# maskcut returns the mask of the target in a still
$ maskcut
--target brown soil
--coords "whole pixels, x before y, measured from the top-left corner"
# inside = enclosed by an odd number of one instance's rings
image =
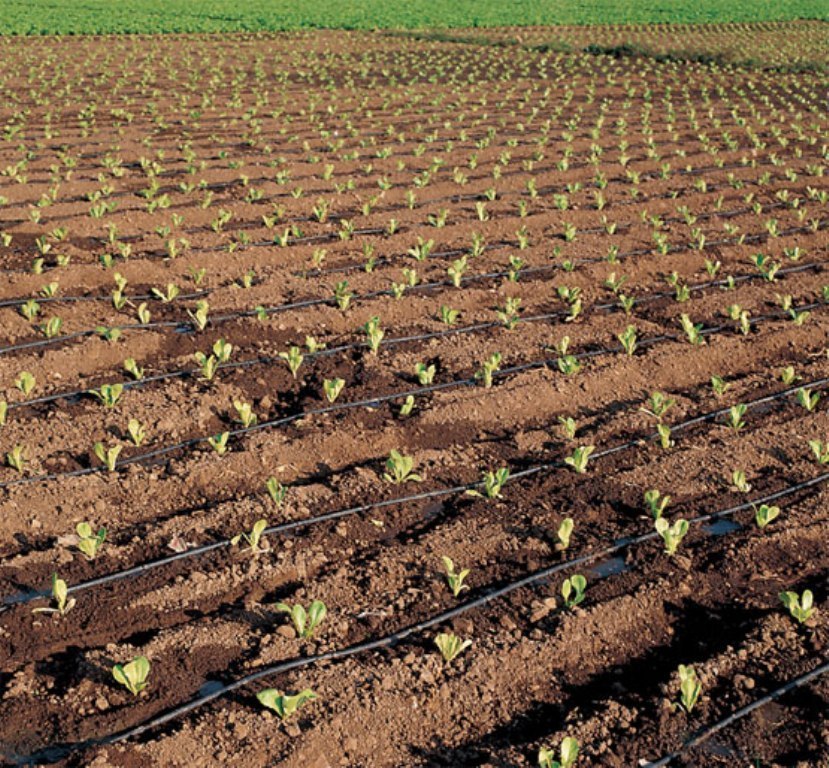
[[[12,238],[0,251],[0,396],[9,406],[0,452],[25,447],[25,471],[0,470],[0,759],[94,766],[532,766],[540,748],[572,735],[581,743],[580,765],[634,767],[676,750],[695,732],[827,661],[829,524],[825,484],[801,485],[821,474],[808,441],[829,441],[827,259],[825,82],[818,71],[790,72],[540,50],[546,31],[502,30],[499,46],[366,34],[34,40],[4,40],[0,230]],[[829,682],[821,677],[725,728],[672,763],[687,766],[829,766]],[[741,508],[718,522],[695,522],[674,557],[652,538],[601,557],[603,550],[654,530],[642,493],[653,487],[671,495],[670,520]],[[397,633],[556,564],[595,553],[592,559],[379,648],[332,660],[302,661]],[[297,665],[114,744],[101,742],[262,668],[296,659]],[[260,519],[298,526],[267,537],[269,548],[255,557],[231,545],[157,564],[179,550],[225,541]],[[315,690],[318,698],[284,723],[262,709],[254,694],[265,687]],[[330,613],[312,640],[301,640],[274,604],[323,600]],[[152,663],[148,689],[135,698],[114,682],[110,668],[140,654]],[[75,607],[62,618],[40,613],[53,572],[77,589]],[[423,481],[395,486],[382,479],[390,450],[410,455]],[[93,562],[79,554],[74,529],[82,520],[107,527],[107,541]],[[193,358],[222,339],[234,345],[229,364],[205,382]],[[676,400],[665,417],[674,445],[660,448],[646,400],[656,390]],[[679,664],[694,666],[703,687],[691,714],[677,711]],[[803,626],[787,614],[778,593],[812,589],[818,610]],[[499,466],[514,473],[497,500],[470,496],[462,491]],[[305,358],[295,378],[279,355],[311,335],[326,348]],[[556,33],[579,44],[645,42],[611,30]],[[780,492],[780,517],[760,530],[749,502]],[[564,607],[560,584],[575,572],[589,579],[584,603]],[[445,664],[432,641],[450,630],[473,645]],[[443,555],[472,572],[457,600],[445,585]],[[584,475],[562,466],[562,459],[584,444],[597,450]],[[87,391],[118,381],[128,385],[114,408],[106,408]],[[717,30],[730,60],[747,60],[740,30]],[[796,24],[764,33],[804,37],[804,58],[822,27]],[[474,379],[482,362],[499,351],[502,370],[488,389]],[[102,471],[93,443],[123,446],[114,472]],[[366,347],[363,327],[375,316],[386,334],[376,355]],[[565,336],[582,369],[566,377],[556,361]],[[705,328],[705,345],[690,345],[679,323],[683,313]],[[250,403],[261,428],[240,429],[233,401]],[[288,487],[285,504],[275,508],[263,485],[273,475]],[[519,297],[521,322],[509,331],[496,313]],[[557,549],[556,531],[566,516],[576,521],[571,547]],[[688,50],[700,41],[693,28],[673,45],[651,45],[656,51]],[[776,280],[766,280],[753,260],[761,253],[780,266]],[[148,438],[137,448],[126,436],[130,418],[144,424]],[[420,284],[393,298],[404,269],[416,269]],[[190,321],[200,299],[209,303],[209,323],[199,332]],[[414,372],[418,362],[435,365],[434,387],[423,387]],[[798,384],[822,395],[812,412],[797,402]],[[617,336],[632,324],[639,348],[625,356]],[[336,377],[346,385],[330,409],[322,383]],[[462,286],[453,287],[446,270],[467,253]],[[231,431],[226,455],[216,456],[205,439]],[[116,271],[127,280],[124,308],[111,301]],[[740,431],[718,410],[748,405]],[[732,304],[750,313],[747,335],[725,310]],[[354,297],[344,311],[332,299],[342,280]],[[151,295],[171,282],[183,293],[170,303]],[[734,469],[744,470],[752,490],[740,493],[731,482]],[[564,288],[580,290],[581,312],[573,318]],[[125,358],[144,368],[145,380],[130,384]],[[24,370],[37,382],[27,396],[14,385]],[[63,322],[56,339],[38,329],[52,316]],[[419,262],[410,249],[430,239],[433,253]],[[441,322],[442,306],[460,311],[457,326]],[[101,200],[118,204],[99,219],[89,213]],[[20,311],[30,297],[41,306],[33,321]],[[712,391],[712,375],[730,383],[724,395]],[[626,316],[616,292],[638,300]],[[562,432],[565,417],[576,419],[576,438]],[[508,280],[511,257],[523,261],[515,281]],[[136,319],[142,301],[152,313],[149,325]],[[127,577],[86,584],[146,564]],[[122,337],[107,341],[99,331],[118,327]],[[415,410],[399,414],[410,391]],[[782,384],[787,365],[800,378]]]

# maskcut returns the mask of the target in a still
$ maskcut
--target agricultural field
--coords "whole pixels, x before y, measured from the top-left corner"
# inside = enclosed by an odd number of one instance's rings
[[[458,29],[448,33],[306,31],[266,34],[0,38],[0,762],[101,768],[158,766],[577,767],[829,767],[829,358],[827,25],[819,20],[713,26]]]

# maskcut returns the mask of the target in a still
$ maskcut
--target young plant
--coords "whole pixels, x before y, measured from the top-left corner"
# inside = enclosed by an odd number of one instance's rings
[[[650,489],[644,493],[644,500],[654,520],[661,518],[671,499],[671,495],[662,495],[660,491],[656,489]]]
[[[582,474],[586,472],[590,456],[595,450],[595,446],[589,445],[587,446],[580,446],[574,449],[572,455],[564,458],[564,463],[574,469],[577,473]]]
[[[500,353],[496,352],[482,362],[481,368],[473,375],[475,379],[481,381],[485,388],[491,388],[493,381],[493,373],[499,370],[502,358]]]
[[[422,482],[421,476],[412,472],[414,464],[412,457],[403,455],[396,450],[392,449],[388,458],[385,463],[386,471],[382,476],[386,481],[395,484],[401,484],[408,481],[417,482]]]
[[[472,640],[462,640],[453,633],[439,633],[435,639],[435,643],[447,663],[452,662],[459,654],[472,645]]]
[[[10,451],[6,453],[6,463],[15,470],[22,474],[24,470],[25,464],[28,460],[25,454],[26,450],[23,446],[18,444],[13,447]]]
[[[272,476],[266,480],[265,485],[267,491],[274,504],[278,507],[283,504],[287,495],[287,488],[278,480]]]
[[[68,588],[66,582],[58,577],[55,572],[52,577],[52,585],[51,596],[54,603],[54,607],[44,607],[33,609],[33,613],[55,613],[64,616],[67,612],[73,608],[77,601],[73,598],[68,598]]]
[[[788,591],[780,592],[779,597],[790,613],[798,622],[802,624],[809,620],[815,611],[813,593],[807,589],[799,597],[796,592]]]
[[[124,362],[123,366],[125,371],[131,375],[136,380],[141,380],[144,375],[144,367],[139,367],[134,358],[127,358]]]
[[[240,542],[245,541],[248,545],[243,551],[249,549],[253,555],[269,550],[267,543],[263,541],[263,533],[267,526],[267,522],[264,518],[255,522],[250,532],[244,532],[235,536],[231,539],[231,544],[237,546]]]
[[[727,425],[736,432],[745,427],[745,423],[743,417],[747,411],[747,406],[744,404],[737,404],[737,405],[730,407],[728,412]]]
[[[663,539],[665,546],[665,551],[669,556],[673,556],[676,552],[679,545],[689,530],[689,525],[687,521],[683,519],[678,519],[672,524],[664,517],[658,517],[655,522],[655,527],[656,531]]]
[[[698,700],[701,690],[701,684],[697,675],[693,668],[680,664],[678,670],[680,681],[680,701],[674,705],[674,709],[683,708],[688,714],[692,711]]]
[[[688,340],[692,345],[697,346],[703,345],[705,342],[701,332],[703,328],[703,324],[695,324],[692,322],[687,314],[682,314],[680,320],[681,326]]]
[[[124,665],[116,664],[112,667],[112,673],[115,680],[129,691],[136,697],[146,687],[150,669],[150,661],[144,656],[139,656]]]
[[[325,379],[323,383],[323,387],[324,393],[329,403],[333,404],[336,400],[341,392],[345,384],[344,379],[336,378],[332,380]]]
[[[645,406],[640,409],[643,412],[656,418],[659,423],[662,423],[663,418],[670,408],[674,406],[676,402],[675,399],[671,398],[659,391],[654,391],[650,396]]]
[[[556,535],[556,540],[555,549],[558,551],[563,551],[569,548],[572,534],[574,529],[574,523],[573,519],[568,517],[563,520],[559,526]]]
[[[817,406],[820,396],[818,393],[812,393],[809,389],[801,387],[797,392],[796,397],[799,404],[809,412],[813,412]]]
[[[380,320],[378,316],[373,316],[364,324],[363,329],[366,333],[368,346],[375,355],[377,354],[385,334],[385,333],[380,327]]]
[[[711,377],[711,385],[714,392],[717,397],[722,397],[730,386],[730,384],[724,381],[724,379],[715,375]]]
[[[257,693],[257,698],[264,707],[275,712],[282,721],[286,720],[295,714],[304,704],[317,698],[317,696],[311,689],[306,689],[292,696],[283,693],[275,689],[270,688],[261,691]]]
[[[87,522],[77,523],[76,532],[78,536],[78,548],[86,557],[90,561],[95,559],[106,537],[106,528],[102,527],[95,534],[91,525]]]
[[[22,392],[25,397],[28,397],[34,389],[36,384],[35,377],[27,371],[23,371],[19,375],[15,382],[16,388]]]
[[[625,352],[629,356],[633,356],[637,347],[637,332],[635,326],[631,325],[628,325],[623,333],[617,335],[617,337],[621,344]]]
[[[217,455],[222,456],[227,452],[227,446],[230,435],[229,432],[224,432],[207,438],[207,442]]]
[[[587,583],[586,578],[580,574],[574,574],[563,582],[561,589],[561,594],[564,600],[565,607],[569,609],[579,605],[585,598],[585,594]]]
[[[291,346],[288,352],[283,352],[279,353],[279,357],[284,360],[285,360],[294,379],[296,379],[298,371],[304,359],[304,355],[302,353],[300,348],[296,346]]]
[[[558,416],[558,421],[562,432],[566,438],[571,440],[574,439],[577,431],[577,422],[571,417]]]
[[[470,572],[470,569],[464,569],[459,572],[455,570],[454,562],[448,556],[442,556],[442,560],[446,571],[446,576],[447,582],[452,592],[454,597],[458,597],[463,590],[470,588],[463,583]]]
[[[116,463],[119,455],[122,450],[123,446],[119,445],[115,445],[110,447],[106,447],[100,442],[96,442],[93,447],[93,453],[104,465],[109,472],[114,472],[116,467]]]
[[[481,484],[484,489],[482,493],[474,489],[466,490],[467,495],[492,499],[497,498],[501,498],[501,491],[503,486],[509,478],[510,472],[506,466],[493,471],[487,471],[482,474]]]
[[[313,635],[316,629],[322,622],[325,618],[327,614],[327,609],[324,603],[318,600],[314,600],[307,610],[300,604],[296,604],[292,607],[282,602],[276,604],[275,608],[280,612],[287,613],[290,617],[298,636],[304,639],[310,639]]]
[[[106,384],[101,386],[100,390],[90,390],[90,394],[94,395],[106,408],[112,408],[116,405],[122,394],[124,389],[122,384],[117,383],[112,385]]]
[[[755,519],[758,526],[761,530],[764,528],[780,515],[780,508],[777,506],[769,506],[763,503],[755,512]]]
[[[555,754],[553,750],[541,747],[538,756],[538,765],[542,768],[573,768],[577,761],[579,749],[579,743],[575,738],[567,737],[562,740],[559,750],[559,760],[555,759]]]
[[[258,419],[249,403],[237,400],[234,400],[233,404],[237,414],[237,420],[247,429],[253,426],[257,423]]]
[[[740,493],[748,493],[751,489],[752,486],[747,482],[745,472],[741,470],[734,470],[732,473],[732,484]]]
[[[423,363],[417,363],[415,366],[415,373],[421,386],[428,386],[432,384],[436,372],[436,368],[434,364],[427,365]]]

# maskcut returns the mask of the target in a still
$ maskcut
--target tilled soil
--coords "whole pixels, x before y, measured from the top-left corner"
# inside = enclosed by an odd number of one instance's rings
[[[529,766],[567,735],[579,739],[583,765],[636,767],[681,750],[672,766],[829,766],[828,683],[819,676],[684,750],[690,738],[827,661],[827,467],[809,441],[829,442],[829,396],[825,81],[820,70],[784,71],[657,57],[554,51],[535,44],[546,30],[491,32],[498,45],[374,34],[318,33],[272,36],[4,40],[0,231],[0,387],[9,410],[0,437],[3,455],[21,445],[26,464],[0,467],[0,754],[7,762],[97,766]],[[676,554],[667,555],[643,496],[651,488],[671,497],[664,516],[691,522]],[[323,600],[329,613],[312,638],[301,638],[275,604]],[[284,723],[261,707],[254,694],[266,687],[318,695]],[[114,682],[111,666],[141,655],[152,662],[148,688],[135,697]],[[76,603],[64,617],[44,613],[53,572],[68,582]],[[762,34],[810,49],[823,27],[773,24]],[[703,688],[692,712],[678,709],[680,664],[694,667]],[[392,449],[412,457],[419,482],[389,483],[383,475]],[[107,538],[94,561],[78,552],[75,525],[106,526]],[[258,554],[228,541],[260,518],[275,528]],[[817,610],[803,625],[790,616],[778,595],[812,590]],[[447,631],[473,643],[451,662],[444,662],[433,639]],[[209,379],[194,357],[231,343],[231,355]],[[577,573],[588,579],[584,602],[565,606],[561,582]],[[457,598],[447,586],[442,556],[471,571]],[[497,496],[482,496],[481,474],[506,467],[512,474]],[[732,29],[719,29],[730,60],[748,61],[747,43]],[[700,31],[671,29],[677,40],[656,51],[690,50]],[[122,447],[112,472],[95,455],[94,443]],[[110,408],[89,391],[117,382],[125,388]],[[595,450],[582,474],[563,461],[585,445]],[[754,514],[763,503],[780,506],[780,516],[761,529]],[[490,387],[479,376],[483,361],[502,355]],[[565,517],[574,520],[573,540],[563,548],[556,534]],[[126,427],[133,418],[147,431],[142,445],[131,444]],[[385,334],[374,352],[365,339],[373,317]],[[271,476],[288,489],[276,506],[264,486]],[[241,425],[234,402],[250,404],[258,423]],[[294,345],[304,356],[295,376],[282,356]],[[655,391],[673,399],[663,415],[647,402]],[[687,338],[681,316],[702,328],[698,345]],[[345,385],[332,404],[323,385],[337,378]],[[608,28],[595,41],[616,46],[621,31]],[[432,382],[418,380],[417,364],[434,365]],[[206,440],[229,432],[224,456]],[[627,355],[619,337],[631,327],[636,342]],[[62,325],[51,337],[39,327],[55,316]],[[29,393],[16,384],[25,370],[36,382]],[[204,328],[193,319],[200,302],[208,302]],[[128,357],[144,372],[138,380],[123,368]]]

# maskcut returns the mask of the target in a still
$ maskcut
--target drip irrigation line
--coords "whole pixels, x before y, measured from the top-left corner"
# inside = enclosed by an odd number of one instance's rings
[[[740,720],[760,708],[768,704],[784,695],[817,679],[829,671],[829,661],[826,661],[811,671],[793,679],[751,703],[737,710],[730,715],[719,721],[702,729],[693,737],[687,741],[677,750],[655,761],[642,764],[644,768],[663,768],[690,749],[699,745],[720,731]]]
[[[302,529],[388,507],[455,495],[483,487],[481,480],[446,488],[436,489],[332,511],[304,519],[290,521],[267,527],[262,535],[288,534]],[[75,584],[67,588],[70,594],[139,575],[164,566],[231,546],[231,539],[225,539],[151,561]],[[803,388],[820,391],[829,384],[829,378],[823,378],[789,388],[744,404],[750,409],[785,398]],[[657,431],[642,438],[636,438],[592,454],[591,460],[595,461],[657,440],[661,437]],[[510,474],[504,484],[509,484],[538,474],[567,466],[563,460],[550,461]],[[0,599],[0,614],[17,605],[24,604],[48,596],[49,592],[28,592]],[[671,427],[671,433],[685,430],[698,424],[714,420],[729,413],[729,408],[725,407],[687,420]],[[773,500],[790,493],[786,491],[764,497],[763,501]],[[821,482],[828,474],[802,484],[804,488]],[[750,502],[733,508],[733,512],[752,506]],[[713,513],[708,517],[713,517],[720,513]]]
[[[406,343],[414,343],[504,327],[496,320],[464,326],[399,337],[384,337],[380,343],[380,347],[390,347]],[[158,373],[135,380],[118,381],[126,389],[139,389],[150,383],[194,376],[200,373],[199,368]],[[8,404],[8,410],[48,403],[64,399],[74,399],[89,393],[91,388],[86,388],[60,392]],[[261,356],[256,358],[219,364],[217,370],[230,370],[243,369],[261,365],[281,364],[285,361],[277,356]],[[311,360],[361,348],[368,348],[368,342],[351,342],[304,355],[304,359]],[[553,312],[520,317],[520,324],[542,322],[568,316],[568,312],[561,310]],[[780,269],[776,275],[794,274],[812,270],[819,271],[823,269],[822,262],[811,262]],[[582,317],[596,312],[612,312],[622,309],[617,301],[593,305],[582,312]],[[637,299],[635,306],[650,304],[674,296],[672,291],[654,293]],[[690,292],[694,292],[730,284],[726,278],[687,286]],[[762,274],[732,276],[734,283],[739,283],[762,279]],[[523,274],[550,271],[550,266],[522,269]]]
[[[474,377],[420,387],[400,392],[374,396],[360,400],[313,409],[263,422],[250,426],[226,431],[228,438],[236,438],[266,429],[282,426],[313,416],[317,416],[364,407],[373,408],[383,403],[461,387],[478,385],[478,380]],[[58,479],[78,477],[105,472],[107,468],[101,465],[60,473],[45,473],[0,483],[0,490]],[[207,438],[199,437],[185,440],[153,450],[143,454],[138,454],[117,462],[116,471],[121,468],[159,458],[186,448],[190,448],[205,442]],[[491,373],[494,380],[515,374],[546,367],[560,358],[546,358],[501,369]],[[578,360],[591,358],[625,351],[621,345],[581,353],[571,356]],[[637,341],[637,350],[668,340],[677,340],[679,336],[672,334],[664,334]],[[728,325],[719,325],[699,331],[701,336],[713,335],[730,329]],[[753,327],[761,321],[777,319],[784,315],[779,312],[750,319],[749,324]],[[821,302],[800,306],[799,311],[809,311],[824,306]]]
[[[71,753],[92,747],[113,744],[130,739],[189,714],[218,699],[260,680],[330,661],[338,661],[369,652],[393,647],[413,636],[446,623],[473,610],[480,608],[522,589],[534,586],[561,572],[609,558],[623,551],[660,538],[656,530],[633,537],[621,540],[600,550],[543,568],[500,587],[491,588],[483,594],[421,621],[386,635],[315,655],[294,658],[258,669],[231,682],[218,685],[209,692],[198,696],[179,706],[148,719],[137,725],[109,735],[71,744],[55,746],[23,758],[32,762],[60,759]],[[687,521],[689,525],[697,525],[730,516],[758,504],[788,496],[826,481],[829,477],[829,472],[818,477],[795,485],[771,495],[761,497],[730,508],[692,518]],[[738,712],[713,728],[718,730],[752,711],[773,697],[815,678],[829,669],[828,663]],[[682,747],[681,752],[712,734],[716,730],[708,729]],[[652,768],[664,766],[667,762],[651,763]],[[669,763],[680,752],[667,757]],[[610,577],[598,575],[599,580]]]

